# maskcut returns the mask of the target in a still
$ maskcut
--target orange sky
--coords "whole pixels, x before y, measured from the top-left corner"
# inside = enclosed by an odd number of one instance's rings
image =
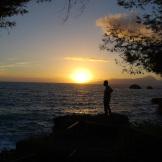
[[[93,5],[89,5],[82,15],[78,16],[77,11],[73,11],[73,14],[65,24],[61,21],[63,13],[59,13],[52,7],[52,3],[45,3],[41,5],[29,5],[30,12],[24,16],[18,16],[13,18],[17,23],[16,27],[10,30],[10,35],[7,30],[2,30],[0,40],[0,81],[26,81],[49,82],[80,82],[78,78],[84,82],[93,82],[101,80],[116,78],[131,78],[142,77],[148,75],[147,72],[145,75],[131,76],[125,73],[123,75],[121,66],[116,64],[114,60],[115,58],[120,59],[117,55],[99,50],[99,46],[102,42],[102,38],[103,32],[100,27],[96,26],[96,21],[101,20],[106,16],[125,12],[126,11],[118,6],[115,1],[111,0],[110,1],[104,0],[101,2],[97,0],[94,1]],[[61,6],[62,1],[57,1],[57,3],[61,3],[57,6]]]

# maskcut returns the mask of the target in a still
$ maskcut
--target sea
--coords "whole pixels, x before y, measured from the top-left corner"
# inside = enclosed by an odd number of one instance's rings
[[[103,94],[104,88],[102,84],[63,84],[41,83],[15,83],[1,82],[0,85],[0,151],[5,150],[14,149],[16,146],[16,142],[17,142],[30,137],[45,133],[51,133],[54,123],[53,119],[57,117],[62,116],[69,114],[103,114]],[[127,87],[117,86],[113,86],[114,91],[112,95],[111,106],[112,112],[124,114],[128,116],[130,122],[135,123],[149,122],[157,124],[162,126],[162,116],[158,110],[158,106],[151,103],[151,99],[162,96],[162,88],[146,89],[147,88],[139,89],[130,89]]]

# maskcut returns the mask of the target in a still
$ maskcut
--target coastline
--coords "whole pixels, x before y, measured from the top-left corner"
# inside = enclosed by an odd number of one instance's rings
[[[15,150],[7,151],[2,151],[1,156],[1,162],[18,161],[31,161],[35,162],[50,161],[84,161],[88,160],[99,161],[139,161],[140,158],[142,162],[143,161],[147,161],[151,159],[155,160],[159,158],[161,154],[161,150],[159,149],[162,144],[162,138],[154,134],[148,133],[147,128],[146,130],[140,129],[140,126],[136,127],[131,125],[129,121],[127,116],[115,113],[109,118],[102,115],[68,115],[60,117],[54,119],[55,125],[53,128],[53,133],[46,135],[42,135],[24,140],[17,143]]]

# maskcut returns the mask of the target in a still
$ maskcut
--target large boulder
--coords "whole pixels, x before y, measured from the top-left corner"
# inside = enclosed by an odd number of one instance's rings
[[[135,84],[132,84],[132,86],[131,84],[129,88],[132,89],[142,89],[139,85]]]
[[[101,114],[97,115],[68,115],[63,117],[59,117],[54,119],[55,123],[55,127],[54,132],[49,135],[34,137],[18,143],[16,149],[9,153],[5,152],[2,154],[0,154],[0,162],[48,162],[75,161],[79,162],[84,161],[94,161],[99,162],[103,161],[114,162],[135,162],[139,161],[143,162],[154,161],[159,162],[161,158],[161,151],[162,141],[161,136],[155,136],[144,130],[148,130],[147,126],[142,127],[134,126],[130,124],[127,116],[119,114],[112,113],[112,116],[106,116]],[[159,131],[161,130],[159,127]]]
[[[149,89],[153,89],[153,87],[152,86],[148,86],[145,88]]]
[[[162,98],[152,98],[151,102],[154,104],[162,105]]]
[[[157,107],[160,109],[158,109],[161,115],[162,111],[162,98],[154,98],[151,100],[152,104],[156,104],[160,107]]]

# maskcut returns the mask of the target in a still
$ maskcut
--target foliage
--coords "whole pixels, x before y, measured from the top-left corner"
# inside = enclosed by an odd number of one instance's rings
[[[27,4],[30,2],[34,1],[34,0],[0,0],[0,28],[4,28],[11,27],[15,26],[17,24],[13,21],[9,20],[10,17],[18,15],[23,15],[27,13],[28,13]],[[82,13],[86,6],[89,1],[90,0],[64,0],[63,4],[65,5],[63,7],[66,13],[64,18],[64,22],[65,21],[69,18],[71,9],[74,7],[79,6],[78,9],[79,7],[80,13],[81,11]],[[35,0],[36,4],[37,3],[48,2],[53,1],[55,0]]]
[[[16,15],[22,15],[28,12],[28,10],[26,8],[26,4],[32,0],[1,0],[0,3],[0,28],[4,28],[11,27],[15,26],[15,22],[13,21],[8,20],[9,17]],[[39,2],[40,2],[40,0],[36,1]]]
[[[154,72],[154,73],[162,75],[162,0],[118,0],[118,4],[123,7],[127,9],[132,9],[139,8],[143,10],[139,15],[134,16],[135,23],[132,25],[132,29],[131,28],[125,29],[120,27],[121,24],[115,24],[117,25],[111,24],[105,24],[105,33],[103,37],[103,43],[101,48],[112,52],[117,52],[120,56],[124,62],[123,66],[125,71],[132,73],[142,73],[144,69],[149,72]],[[132,20],[129,20],[129,23],[131,23]],[[126,24],[129,26],[131,24]],[[108,25],[112,25],[111,27]],[[137,26],[136,27],[133,26],[133,25]],[[125,63],[127,63],[128,67]]]

